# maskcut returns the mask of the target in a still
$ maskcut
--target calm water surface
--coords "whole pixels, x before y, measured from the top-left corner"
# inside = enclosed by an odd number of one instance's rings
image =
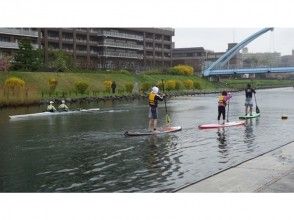
[[[294,123],[294,88],[288,88],[257,91],[258,105],[263,115],[258,119],[249,120],[246,126],[221,129],[200,130],[196,127],[200,124],[216,122],[217,110],[217,94],[193,97],[177,97],[167,101],[169,113],[174,125],[181,125],[183,130],[177,133],[146,137],[124,137],[123,132],[127,130],[135,130],[144,129],[147,125],[148,108],[145,101],[122,102],[76,106],[70,106],[74,108],[80,107],[89,108],[100,107],[102,111],[96,112],[33,118],[18,120],[9,120],[8,115],[29,113],[42,111],[44,106],[38,107],[11,109],[1,109],[0,114],[0,192],[7,192],[166,192],[203,178],[293,140]],[[235,93],[231,102],[229,117],[230,121],[237,120],[240,115],[244,113],[244,93]],[[160,104],[161,119],[158,124],[164,124],[164,105]],[[281,121],[281,114],[285,114],[290,118]]]

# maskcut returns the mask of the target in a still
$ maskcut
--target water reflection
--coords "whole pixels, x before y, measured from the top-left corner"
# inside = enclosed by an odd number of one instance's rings
[[[220,163],[225,163],[227,160],[229,152],[228,153],[227,143],[227,139],[226,132],[225,128],[219,128],[217,131],[217,136],[218,146],[219,150],[217,151],[222,155],[220,156],[221,160]]]

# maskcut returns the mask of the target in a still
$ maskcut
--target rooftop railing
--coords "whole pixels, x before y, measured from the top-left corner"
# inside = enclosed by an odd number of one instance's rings
[[[129,39],[133,39],[143,41],[143,36],[129,34],[117,32],[109,31],[97,31],[97,36],[105,36],[116,37]]]
[[[20,28],[0,28],[0,33],[3,34],[17,35],[22,36],[36,37],[37,39],[38,35],[38,31],[29,30]]]

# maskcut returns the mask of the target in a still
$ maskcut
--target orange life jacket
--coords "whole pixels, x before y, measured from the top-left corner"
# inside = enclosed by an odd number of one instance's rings
[[[218,101],[218,105],[221,106],[226,106],[226,103],[225,96],[221,95],[220,97],[219,95]]]

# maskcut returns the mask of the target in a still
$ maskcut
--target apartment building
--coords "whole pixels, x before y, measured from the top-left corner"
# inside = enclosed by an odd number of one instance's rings
[[[48,55],[49,51],[60,50],[67,52],[73,56],[74,62],[78,67],[92,69],[130,69],[139,71],[142,70],[158,68],[166,68],[171,66],[172,35],[174,36],[174,29],[146,28],[40,28],[39,33],[42,37],[41,42],[45,56],[45,63],[48,63]]]
[[[174,29],[168,28],[0,28],[0,55],[13,55],[18,48],[18,41],[23,38],[27,38],[31,41],[34,48],[42,48],[44,51],[44,63],[48,64],[50,57],[50,51],[55,51],[62,50],[72,55],[74,63],[77,67],[91,69],[129,69],[138,71],[152,69],[162,69],[170,67],[172,63],[171,59],[172,41],[172,36],[174,36]]]
[[[33,48],[38,48],[40,44],[40,37],[38,33],[37,29],[27,28],[0,28],[0,57],[3,56],[13,56],[14,52],[19,49],[18,45],[18,41],[21,39],[29,39],[32,44]]]

